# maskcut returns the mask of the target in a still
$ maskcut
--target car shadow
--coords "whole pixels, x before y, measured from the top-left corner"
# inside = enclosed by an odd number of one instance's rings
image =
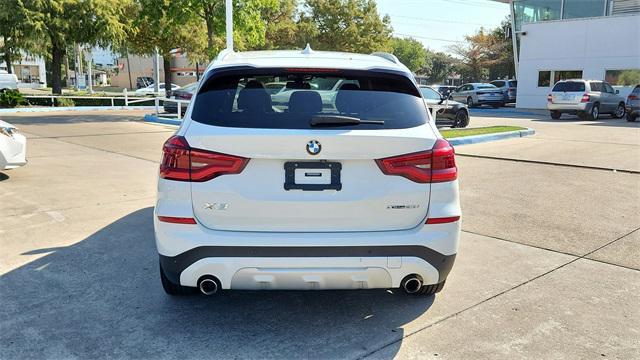
[[[2,172],[0,172],[0,181],[4,181],[9,179],[10,178],[9,175],[6,174]]]
[[[302,291],[229,291],[210,297],[197,295],[172,297],[165,295],[160,285],[152,222],[152,208],[144,208],[123,217],[74,245],[54,248],[32,249],[22,255],[43,255],[38,259],[0,276],[0,340],[3,358],[93,358],[97,357],[128,358],[357,358],[384,347],[386,351],[398,352],[404,332],[402,326],[422,315],[431,307],[435,297],[410,296],[396,291],[379,290],[306,292]]]

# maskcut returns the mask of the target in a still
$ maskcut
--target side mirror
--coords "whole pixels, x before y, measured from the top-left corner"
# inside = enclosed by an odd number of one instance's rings
[[[620,90],[615,90],[615,94],[619,94],[620,92]]]

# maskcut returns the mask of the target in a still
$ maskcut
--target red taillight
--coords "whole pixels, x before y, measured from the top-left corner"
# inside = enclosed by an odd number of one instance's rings
[[[389,175],[402,176],[412,181],[419,183],[432,183],[452,181],[457,179],[457,168],[455,162],[455,153],[453,148],[445,139],[438,139],[435,144],[432,150],[408,154],[376,160],[376,163],[384,174]]]
[[[548,94],[547,99],[548,102],[553,102],[553,98],[552,94]]]
[[[158,216],[158,220],[162,222],[172,223],[181,224],[196,224],[196,222],[194,218],[180,217],[160,216]]]
[[[632,94],[628,96],[628,100],[636,100],[640,99],[638,96]]]
[[[181,93],[176,96],[178,99],[189,100],[192,98],[192,94],[188,93]]]
[[[581,100],[582,103],[586,103],[590,101],[590,95],[585,93],[582,97]]]
[[[250,159],[198,149],[191,148],[185,138],[181,136],[173,136],[165,142],[163,149],[163,158],[160,167],[160,177],[169,180],[201,182],[207,181],[221,175],[241,173]]]

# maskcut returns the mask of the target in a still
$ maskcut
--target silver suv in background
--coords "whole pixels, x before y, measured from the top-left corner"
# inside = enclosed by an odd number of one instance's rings
[[[496,80],[489,82],[498,88],[502,91],[505,104],[506,103],[515,103],[517,94],[517,80],[508,80]]]
[[[636,85],[632,92],[628,95],[626,103],[627,121],[632,122],[636,120],[640,115],[640,85]]]
[[[501,90],[492,84],[484,83],[467,83],[457,88],[449,97],[449,99],[465,103],[470,107],[480,106],[486,104],[496,108],[504,106],[504,99]]]
[[[547,106],[550,111],[550,115],[552,119],[559,119],[563,113],[576,115],[582,119],[597,120],[602,113],[610,114],[616,118],[620,118],[624,117],[626,112],[625,105],[625,99],[618,95],[619,91],[614,89],[609,83],[597,80],[591,80],[573,79],[571,80],[562,80],[556,83],[547,98]]]

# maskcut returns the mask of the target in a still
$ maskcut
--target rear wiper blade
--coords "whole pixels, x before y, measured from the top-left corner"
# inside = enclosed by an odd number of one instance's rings
[[[312,117],[310,124],[312,126],[331,126],[350,125],[369,124],[380,125],[384,125],[384,121],[380,120],[362,120],[358,118],[354,117],[345,116],[337,115],[320,115]]]

